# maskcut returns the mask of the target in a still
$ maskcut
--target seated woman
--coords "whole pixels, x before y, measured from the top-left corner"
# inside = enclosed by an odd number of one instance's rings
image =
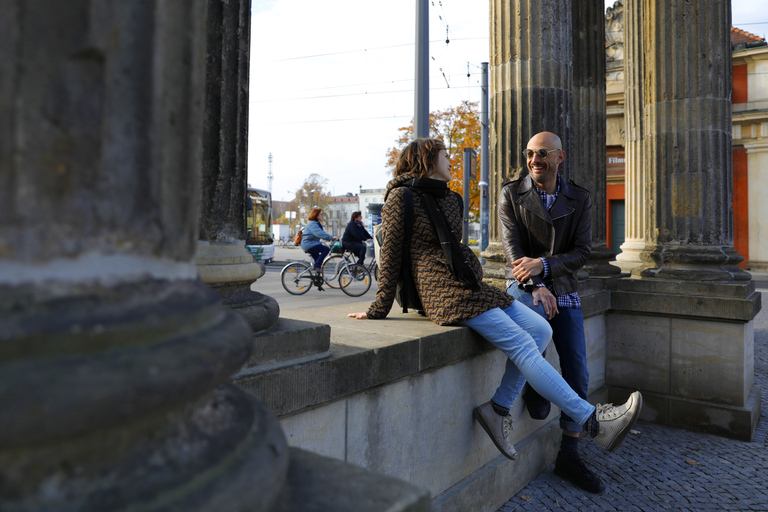
[[[353,253],[358,259],[357,263],[363,266],[367,249],[365,242],[371,241],[372,237],[363,226],[362,220],[362,216],[360,211],[353,212],[350,220],[341,239],[343,247]]]
[[[347,316],[359,319],[384,319],[393,305],[402,260],[406,196],[410,188],[413,201],[412,233],[410,244],[411,269],[419,296],[429,318],[439,325],[467,325],[507,355],[505,371],[492,399],[473,409],[474,416],[503,455],[511,459],[516,457],[516,450],[509,440],[511,425],[510,411],[526,382],[543,396],[558,406],[586,430],[601,447],[613,451],[620,445],[638,418],[642,404],[640,392],[634,392],[625,404],[615,407],[610,404],[594,406],[577,395],[561,376],[541,355],[551,338],[552,330],[548,322],[532,310],[502,291],[483,282],[481,265],[472,250],[458,241],[462,228],[463,204],[461,196],[447,188],[451,167],[442,141],[435,139],[415,139],[403,149],[396,164],[394,178],[388,183],[382,215],[382,226],[386,242],[382,247],[378,288],[375,299],[366,312],[351,313]]]
[[[321,208],[313,208],[308,217],[309,222],[302,232],[302,238],[300,246],[303,251],[311,255],[314,260],[313,267],[316,272],[320,272],[323,261],[330,250],[327,246],[321,243],[321,240],[337,240],[339,239],[325,232],[321,223],[323,216]]]

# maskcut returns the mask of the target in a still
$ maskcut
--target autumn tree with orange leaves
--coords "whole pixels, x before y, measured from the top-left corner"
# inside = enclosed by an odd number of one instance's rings
[[[464,101],[458,106],[430,113],[430,137],[442,139],[447,149],[448,157],[451,163],[451,172],[452,178],[448,186],[459,194],[463,194],[463,148],[473,148],[477,153],[477,167],[478,171],[476,179],[470,181],[470,218],[473,222],[479,219],[479,189],[478,184],[480,164],[481,125],[477,102],[470,102]],[[413,119],[409,126],[398,129],[400,135],[396,142],[396,146],[391,148],[387,152],[386,166],[393,172],[398,154],[413,138]]]

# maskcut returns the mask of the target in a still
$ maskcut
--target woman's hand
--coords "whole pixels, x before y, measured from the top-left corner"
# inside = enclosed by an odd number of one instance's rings
[[[367,313],[363,312],[360,312],[356,313],[350,313],[349,312],[348,317],[350,317],[358,319],[366,319],[368,318]]]

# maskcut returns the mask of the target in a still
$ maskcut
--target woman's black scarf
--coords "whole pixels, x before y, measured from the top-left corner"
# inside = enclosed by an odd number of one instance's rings
[[[403,183],[419,195],[424,202],[425,208],[438,237],[449,266],[454,276],[475,291],[479,289],[479,283],[477,277],[470,267],[469,262],[465,259],[457,237],[448,227],[447,220],[434,198],[443,198],[448,195],[449,190],[446,182],[428,178],[414,179]]]

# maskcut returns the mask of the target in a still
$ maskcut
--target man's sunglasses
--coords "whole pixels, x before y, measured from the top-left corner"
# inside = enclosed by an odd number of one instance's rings
[[[532,159],[534,156],[534,154],[538,154],[539,157],[543,159],[547,157],[550,152],[559,151],[563,151],[560,149],[539,149],[535,151],[530,149],[525,149],[522,154],[528,159]]]

